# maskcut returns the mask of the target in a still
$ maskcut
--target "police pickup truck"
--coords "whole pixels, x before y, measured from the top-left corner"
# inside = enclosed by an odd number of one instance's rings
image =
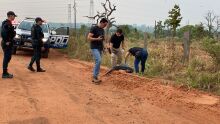
[[[41,25],[44,34],[44,38],[42,39],[44,48],[42,51],[42,57],[47,58],[49,54],[50,48],[55,48],[59,49],[66,48],[68,44],[69,36],[69,28],[67,27],[62,27],[58,29],[62,29],[61,28],[65,31],[62,31],[62,34],[59,34],[55,31],[57,30],[51,30],[48,23],[44,22],[42,26]],[[19,50],[28,49],[26,48],[32,49],[32,43],[31,32],[31,28],[35,22],[35,19],[33,18],[25,18],[24,20],[20,22],[16,29],[16,35],[14,41],[13,55],[14,54],[16,54],[16,51]]]

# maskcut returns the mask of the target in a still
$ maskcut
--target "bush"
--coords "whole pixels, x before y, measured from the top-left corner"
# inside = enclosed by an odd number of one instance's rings
[[[68,43],[68,48],[63,51],[64,52],[66,53],[72,58],[83,60],[88,61],[92,60],[92,57],[91,52],[89,46],[89,42],[87,41],[85,36],[81,36],[76,39],[74,37],[70,37],[69,44]]]
[[[202,45],[205,51],[208,52],[213,59],[216,65],[216,70],[217,72],[220,68],[220,43],[215,40],[211,38],[206,38],[204,39],[203,40]]]
[[[200,72],[193,71],[189,69],[188,72],[188,86],[190,87],[197,88],[210,91],[216,91],[220,86],[220,73],[214,73],[202,72],[198,73]]]
[[[203,62],[195,59],[195,60],[192,61],[187,69],[187,72],[185,77],[187,77],[187,83],[188,87],[197,88],[204,90],[212,91],[217,92],[220,86],[220,72],[217,72],[211,73],[208,71],[207,71],[204,69],[205,65]]]
[[[148,47],[149,57],[146,64],[146,73],[142,76],[159,76],[159,77],[171,80],[179,81],[179,83],[186,85],[190,88],[196,88],[208,91],[212,91],[220,94],[220,71],[216,69],[215,65],[220,64],[219,52],[220,48],[219,47],[219,43],[214,40],[209,38],[205,38],[202,43],[196,42],[192,44],[189,65],[184,65],[181,63],[182,53],[182,47],[180,42],[176,42],[181,39],[175,38],[177,39],[163,39],[159,40],[159,39],[154,40],[150,39],[148,42]],[[89,61],[93,60],[89,46],[89,42],[87,41],[84,33],[80,33],[82,34],[76,40],[74,37],[70,37],[69,47],[63,51],[69,55],[70,57],[82,60]],[[143,40],[137,39],[133,37],[127,38],[126,43],[127,48],[138,46],[143,46]],[[102,61],[102,65],[110,67],[111,65],[110,56],[108,53],[105,55],[103,55]],[[134,57],[130,57],[128,64],[133,68]],[[202,44],[203,50],[200,49]],[[214,61],[212,63],[212,57]],[[205,50],[208,54],[203,51]],[[214,66],[212,65],[215,61]],[[215,68],[216,70],[212,69]]]

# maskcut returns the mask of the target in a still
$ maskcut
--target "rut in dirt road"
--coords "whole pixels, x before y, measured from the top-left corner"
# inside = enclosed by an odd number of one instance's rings
[[[220,97],[197,91],[186,91],[172,86],[162,85],[165,80],[143,78],[120,72],[114,72],[108,76],[102,77],[103,83],[98,86],[91,83],[92,65],[93,64],[69,59],[64,55],[56,51],[51,51],[49,59],[42,59],[42,65],[48,71],[45,73],[35,73],[31,72],[26,69],[31,56],[25,52],[18,52],[18,55],[13,56],[12,60],[9,67],[10,71],[16,76],[11,80],[6,80],[0,79],[0,124],[162,124],[216,124],[220,124],[220,103],[219,98]],[[103,75],[107,71],[104,67],[101,71]],[[2,52],[0,55],[0,60],[2,60]]]

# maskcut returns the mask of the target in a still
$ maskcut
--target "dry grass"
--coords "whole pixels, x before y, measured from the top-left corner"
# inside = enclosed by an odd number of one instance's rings
[[[156,40],[149,41],[148,45],[149,57],[146,66],[147,70],[143,76],[148,76],[158,77],[175,81],[178,84],[184,85],[190,88],[198,88],[203,90],[210,91],[220,94],[220,72],[213,72],[215,65],[211,56],[201,48],[200,41],[195,41],[191,44],[190,51],[190,57],[189,62],[184,64],[182,61],[183,55],[183,48],[181,42],[176,42],[176,39],[172,40],[172,39],[162,39],[155,41]],[[83,36],[76,40],[72,39],[70,42],[69,47],[65,52],[69,54],[71,57],[82,60],[92,61],[91,53],[89,48],[89,44]],[[131,47],[137,46],[142,47],[144,42],[143,40],[130,41],[126,40],[127,49]],[[110,54],[103,54],[102,64],[109,67],[110,67]],[[133,62],[134,58],[130,58],[130,61],[127,63],[133,68]]]

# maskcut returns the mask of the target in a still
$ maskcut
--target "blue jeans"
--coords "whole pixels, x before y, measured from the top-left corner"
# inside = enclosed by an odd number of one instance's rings
[[[101,63],[102,51],[98,49],[91,49],[93,56],[93,57],[95,61],[95,66],[93,72],[93,76],[94,78],[98,78],[98,77],[100,70]]]
[[[136,56],[134,62],[135,72],[138,73],[139,73],[139,64],[141,61],[141,72],[144,73],[145,69],[145,64],[148,57],[148,53],[147,50],[143,49],[141,52],[141,56],[137,58]]]

